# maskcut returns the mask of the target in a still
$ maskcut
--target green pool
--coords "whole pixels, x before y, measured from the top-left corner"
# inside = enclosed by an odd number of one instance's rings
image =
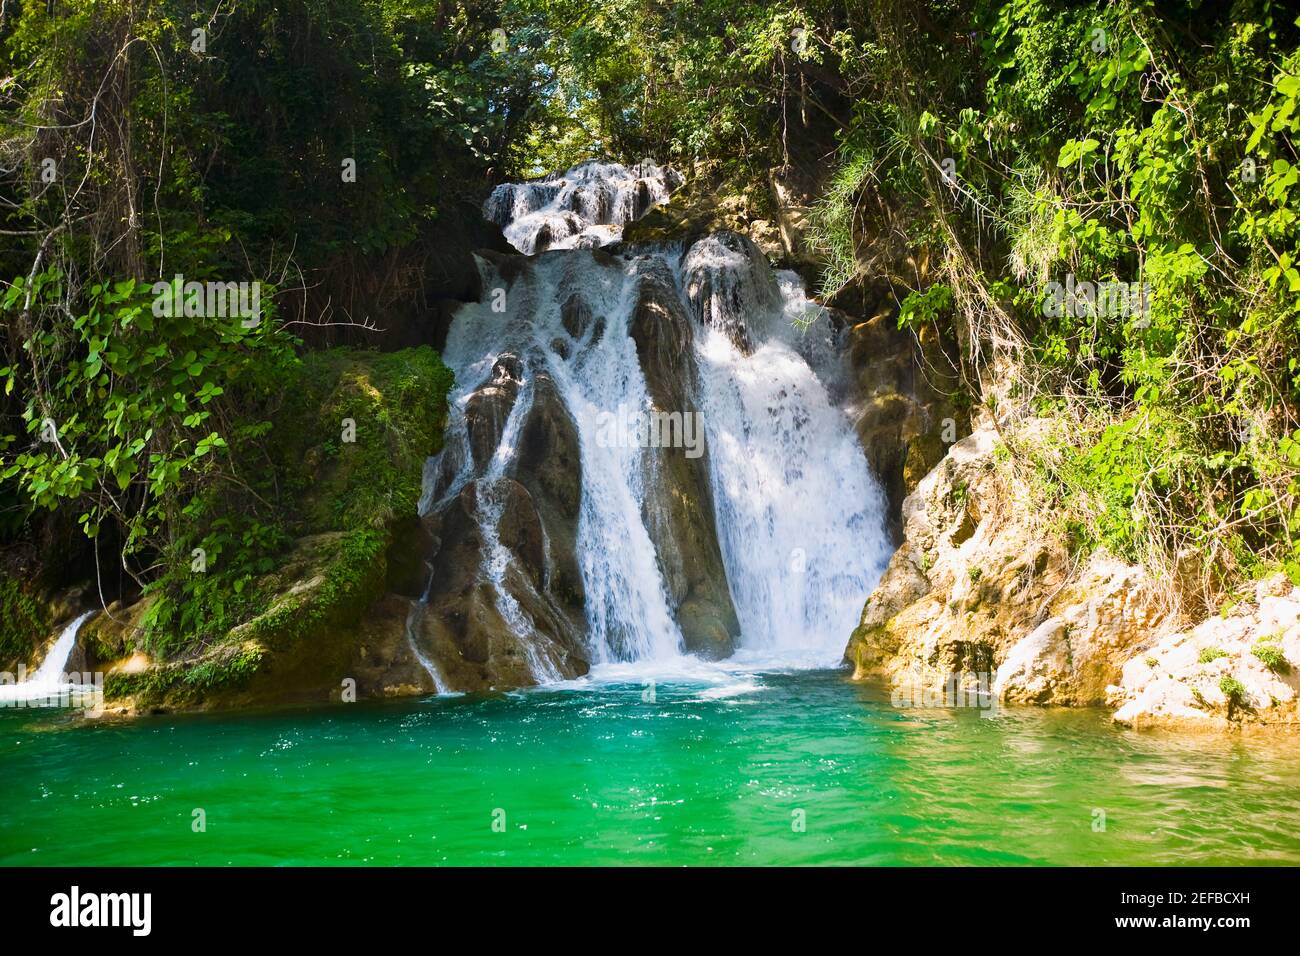
[[[492,697],[439,698],[272,714],[150,718],[131,723],[76,726],[58,712],[0,710],[0,862],[6,865],[269,864],[1300,864],[1300,750],[1291,739],[1231,739],[1128,732],[1113,727],[1102,712],[1007,710],[991,720],[972,710],[895,709],[881,687],[853,685],[838,671],[767,674],[734,673],[715,682],[660,682],[651,696],[640,682],[582,685]],[[198,809],[207,829],[195,833]]]

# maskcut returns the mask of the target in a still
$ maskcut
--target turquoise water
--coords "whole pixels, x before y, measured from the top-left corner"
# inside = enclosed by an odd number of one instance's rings
[[[722,684],[659,684],[650,703],[640,683],[544,690],[491,697],[439,698],[273,714],[148,718],[129,723],[76,726],[54,712],[0,711],[0,863],[7,865],[268,864],[1300,864],[1300,749],[1293,740],[1177,736],[1116,730],[1102,712],[1014,709],[988,720],[973,710],[897,710],[880,687],[851,684],[837,671],[737,676]],[[195,808],[206,814],[206,832],[192,832]]]

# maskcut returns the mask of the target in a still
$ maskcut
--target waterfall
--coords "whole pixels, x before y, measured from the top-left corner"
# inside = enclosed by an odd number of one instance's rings
[[[644,215],[651,207],[664,201],[681,180],[680,174],[647,160],[630,168],[617,163],[590,161],[536,182],[498,185],[483,207],[486,219],[502,227],[507,240],[520,251],[529,255],[552,249],[594,248],[619,240],[622,226]]]
[[[653,164],[587,163],[537,182],[497,186],[483,209],[524,255],[480,254],[483,300],[457,309],[442,357],[455,373],[444,451],[428,461],[421,509],[441,548],[411,641],[440,690],[456,682],[446,665],[469,661],[487,684],[518,672],[539,684],[638,662],[673,663],[693,654],[775,666],[835,666],[862,606],[890,557],[883,498],[843,405],[844,356],[834,344],[829,318],[807,298],[795,273],[774,271],[749,239],[724,231],[689,242],[640,247],[619,243],[622,226],[668,196],[681,177]],[[693,415],[702,421],[705,456],[681,447]],[[650,428],[610,428],[629,415]]]
[[[780,662],[827,666],[838,664],[845,637],[855,627],[866,597],[883,573],[893,550],[883,526],[886,503],[845,413],[833,404],[826,384],[833,371],[820,365],[813,342],[798,342],[795,320],[806,318],[808,304],[793,272],[781,275],[780,305],[770,313],[722,314],[710,326],[699,348],[702,373],[701,403],[709,441],[718,532],[743,635],[741,649],[749,655]],[[747,354],[728,332],[742,322],[754,345]],[[779,319],[762,326],[752,318]]]
[[[0,700],[15,701],[19,700],[32,701],[53,697],[72,686],[65,681],[67,663],[74,647],[78,633],[83,623],[93,614],[93,610],[84,612],[65,626],[39,666],[25,681],[15,684],[0,685]]]
[[[577,544],[586,596],[586,621],[594,663],[676,654],[683,642],[668,606],[649,535],[640,514],[645,492],[640,479],[642,448],[600,446],[594,438],[596,418],[607,408],[647,406],[646,385],[627,325],[636,272],[620,262],[598,260],[590,250],[544,254],[513,282],[484,262],[484,288],[505,290],[505,312],[494,312],[492,298],[461,308],[451,328],[443,358],[456,374],[457,387],[450,398],[447,462],[435,459],[426,472],[425,513],[456,496],[472,476],[467,406],[504,354],[518,358],[519,389],[492,456],[476,483],[491,487],[512,472],[521,427],[532,403],[531,386],[538,372],[548,374],[579,429],[582,488]],[[527,649],[533,648],[531,622],[501,585],[508,561],[497,532],[503,502],[489,493],[479,495],[478,526],[491,554],[484,569],[503,605],[503,617]],[[565,305],[575,293],[582,298],[585,327],[565,319]],[[537,678],[558,676],[550,665]]]

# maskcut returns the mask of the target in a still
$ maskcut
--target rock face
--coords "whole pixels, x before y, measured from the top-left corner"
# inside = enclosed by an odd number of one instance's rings
[[[775,275],[769,264],[750,238],[738,233],[721,230],[696,241],[687,252],[682,267],[685,290],[696,320],[702,325],[721,328],[742,352],[749,353],[752,347],[749,335],[743,323],[746,316],[761,315],[779,308],[780,294]]]
[[[986,687],[995,699],[1011,704],[1111,706],[1117,723],[1137,728],[1161,727],[1194,730],[1300,726],[1300,589],[1279,575],[1258,584],[1253,599],[1189,628],[1169,608],[1167,584],[1099,549],[1080,564],[1049,534],[1040,530],[997,463],[998,437],[987,425],[956,444],[903,504],[904,541],[866,607],[845,653],[857,679],[881,674],[896,687],[941,695],[949,685]]]
[[[714,232],[724,230],[747,236],[773,261],[786,259],[788,250],[784,248],[770,189],[765,184],[753,183],[741,187],[725,182],[720,169],[714,166],[702,165],[695,168],[682,187],[676,190],[667,202],[657,206],[624,229],[623,238],[626,242],[644,243],[681,242],[689,244]]]
[[[990,686],[997,699],[1011,703],[1084,705],[1104,702],[1107,686],[1118,678],[1120,664],[1144,645],[1164,618],[1159,588],[1139,569],[1097,551],[1080,571],[1072,568],[1066,551],[1034,528],[1031,514],[1016,504],[996,462],[997,432],[985,426],[958,443],[903,503],[904,541],[869,601],[845,653],[857,679],[881,673],[898,685],[940,690],[953,680]]]
[[[583,583],[575,552],[582,480],[577,428],[548,373],[533,372],[526,396],[522,391],[522,362],[509,352],[498,359],[487,377],[464,403],[471,473],[467,480],[457,473],[465,462],[453,455],[435,496],[442,498],[425,520],[435,544],[426,601],[412,616],[411,640],[431,667],[440,691],[529,686],[541,675],[569,678],[586,673]],[[518,450],[503,472],[493,461],[512,413],[520,401],[528,402],[518,434]]]
[[[940,341],[933,325],[926,325],[916,333],[898,330],[892,296],[886,294],[877,299],[874,315],[863,321],[846,320],[846,344],[860,397],[856,410],[855,431],[885,492],[889,507],[891,532],[896,541],[901,538],[903,500],[945,455],[948,445],[970,432],[969,414],[954,399],[961,384],[948,350]]]
[[[817,266],[821,263],[808,242],[808,228],[813,204],[822,193],[821,174],[812,175],[804,166],[787,165],[771,170],[768,178],[775,209],[775,223],[784,257],[794,266]]]
[[[682,448],[662,448],[645,456],[645,499],[641,512],[657,551],[668,596],[688,651],[712,658],[728,656],[734,649],[740,628],[728,586],[714,519],[707,453],[691,459]],[[657,259],[645,262],[637,289],[637,300],[629,328],[655,409],[695,416],[698,412],[692,398],[698,376],[693,349],[694,328],[684,311],[666,263]]]
[[[405,639],[405,621],[412,602],[385,590],[386,562],[383,548],[388,536],[378,531],[321,533],[300,539],[278,569],[257,582],[257,589],[269,596],[263,611],[233,628],[220,642],[173,660],[149,652],[146,621],[153,599],[149,597],[128,606],[114,604],[85,623],[79,636],[88,669],[105,673],[106,714],[122,716],[141,713],[319,703],[351,694],[360,699],[430,691],[434,688]]]
[[[1280,575],[1258,583],[1254,599],[1190,628],[1165,634],[1124,664],[1118,685],[1109,688],[1108,703],[1118,708],[1113,718],[1119,723],[1135,727],[1171,727],[1185,729],[1220,729],[1244,726],[1282,726],[1293,728],[1300,724],[1300,673],[1300,590]]]
[[[522,368],[518,357],[508,353],[497,361],[490,376],[469,399],[466,408],[467,425],[470,438],[470,450],[474,466],[479,469],[485,468],[500,442],[508,415],[517,398],[522,379]]]

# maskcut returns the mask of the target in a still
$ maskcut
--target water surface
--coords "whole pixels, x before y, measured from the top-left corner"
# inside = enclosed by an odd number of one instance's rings
[[[1117,730],[1102,711],[1010,709],[991,719],[974,710],[895,709],[881,688],[851,684],[840,671],[754,674],[735,672],[714,681],[588,684],[490,697],[444,697],[273,714],[148,718],[129,723],[74,726],[55,712],[0,710],[0,863],[5,865],[264,864],[1300,864],[1300,756],[1293,741],[1183,736]],[[195,808],[206,811],[206,833],[191,831]]]

